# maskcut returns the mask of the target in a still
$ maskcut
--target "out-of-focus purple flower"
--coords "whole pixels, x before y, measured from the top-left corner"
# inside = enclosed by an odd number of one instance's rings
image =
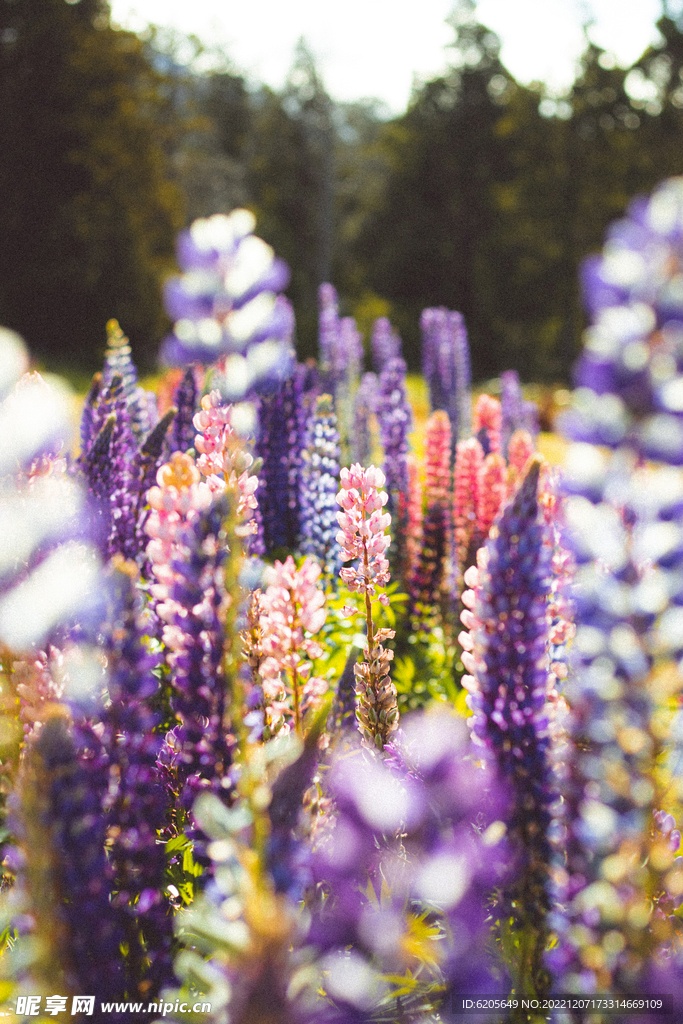
[[[376,413],[379,424],[381,441],[384,453],[383,468],[388,498],[387,509],[392,516],[397,544],[401,549],[405,542],[405,537],[408,491],[408,469],[407,465],[408,435],[412,428],[412,410],[406,393],[406,363],[397,357],[387,362],[380,375],[376,404]]]
[[[195,433],[193,418],[197,411],[199,394],[194,367],[190,366],[186,370],[174,394],[174,404],[176,411],[169,433],[168,440],[169,455],[175,451],[186,452],[194,446]]]
[[[471,377],[469,344],[462,314],[442,308],[428,308],[423,311],[420,323],[422,332],[423,352],[423,373],[429,387],[431,411],[446,410],[451,423],[452,455],[454,459],[456,442],[468,434],[470,422],[470,389]]]
[[[362,377],[355,396],[353,406],[353,428],[351,440],[351,457],[353,462],[366,466],[372,462],[373,450],[374,446],[370,420],[371,415],[375,412],[378,385],[377,376],[373,373],[365,373]]]
[[[292,549],[297,546],[300,534],[300,501],[302,450],[305,440],[305,413],[303,397],[303,367],[297,366],[292,374],[274,394],[260,400],[258,433],[255,452],[263,461],[259,476],[259,507],[263,530],[263,540],[266,554],[281,548]]]
[[[300,548],[302,553],[314,557],[328,576],[335,577],[341,567],[341,552],[337,537],[337,505],[336,496],[339,489],[339,463],[340,459],[339,436],[336,427],[336,420],[330,396],[324,395],[318,398],[314,412],[308,422],[306,443],[302,453],[300,504]]]
[[[393,328],[387,317],[379,317],[374,322],[371,337],[371,348],[374,368],[377,374],[381,373],[389,361],[401,357],[401,340],[398,334]]]
[[[266,378],[284,358],[290,343],[291,327],[291,307],[277,303],[277,294],[287,285],[289,274],[286,265],[275,257],[270,246],[252,234],[255,224],[254,216],[246,210],[235,210],[229,215],[219,215],[195,221],[189,230],[179,235],[178,260],[183,274],[168,281],[165,292],[166,309],[175,323],[173,334],[166,339],[162,352],[165,362],[173,364],[192,362],[213,363],[225,357],[225,374],[231,400],[242,398],[260,379]]]
[[[531,929],[536,935],[536,949],[529,968],[537,991],[543,991],[542,958],[547,936],[546,916],[550,907],[548,874],[551,850],[548,834],[558,793],[553,783],[550,755],[550,720],[552,713],[549,690],[552,679],[548,654],[549,626],[547,604],[551,589],[550,548],[544,535],[545,526],[538,502],[539,461],[533,462],[515,498],[505,507],[497,521],[496,530],[479,552],[478,569],[468,568],[464,580],[475,588],[464,593],[462,620],[469,631],[460,635],[463,663],[470,675],[463,677],[473,715],[468,721],[473,741],[497,767],[512,788],[512,806],[508,827],[515,860],[514,878],[504,887],[502,916],[514,918],[516,929]]]

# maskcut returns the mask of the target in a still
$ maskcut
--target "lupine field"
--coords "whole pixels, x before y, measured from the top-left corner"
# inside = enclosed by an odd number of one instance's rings
[[[175,326],[160,355],[165,368],[155,393],[142,389],[123,330],[110,322],[106,358],[85,399],[74,438],[72,399],[59,382],[38,376],[18,335],[0,330],[0,613],[2,788],[1,992],[5,1014],[18,1020],[204,1021],[208,1024],[423,1024],[430,1022],[683,1021],[683,858],[679,855],[683,762],[683,324],[683,179],[672,179],[633,204],[583,271],[589,323],[571,405],[560,422],[568,449],[562,468],[550,467],[537,452],[538,417],[513,371],[501,373],[499,395],[471,394],[467,328],[460,313],[433,307],[422,312],[423,369],[432,408],[426,424],[414,425],[400,340],[388,320],[375,321],[366,372],[362,339],[352,318],[340,318],[333,286],[320,287],[319,360],[297,363],[286,267],[254,233],[254,218],[244,210],[198,221],[178,239],[179,276],[169,282],[164,300]]]

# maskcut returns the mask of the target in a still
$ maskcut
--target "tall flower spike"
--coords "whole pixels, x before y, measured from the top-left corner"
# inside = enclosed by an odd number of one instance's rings
[[[231,424],[232,406],[224,403],[219,392],[215,390],[202,398],[200,411],[194,416],[193,423],[198,433],[195,439],[195,448],[199,455],[196,462],[197,467],[213,492],[231,491],[236,501],[239,523],[236,528],[241,536],[246,536],[256,531],[256,523],[253,518],[253,512],[257,507],[256,490],[258,486],[258,476],[249,473],[254,460],[245,443],[236,433]]]
[[[408,451],[408,435],[412,427],[412,411],[406,392],[406,363],[397,357],[387,362],[380,376],[376,407],[376,413],[379,424],[381,441],[384,453],[383,469],[388,497],[387,510],[391,515],[394,528],[395,542],[392,552],[392,561],[400,574],[400,567],[396,565],[404,549],[407,523],[408,477],[407,457]]]
[[[316,559],[325,574],[334,579],[341,568],[341,552],[337,538],[336,497],[339,485],[339,465],[340,459],[339,438],[331,397],[324,394],[318,398],[313,416],[309,420],[307,442],[302,454],[301,491],[300,498],[301,552]]]
[[[296,366],[292,374],[273,394],[261,399],[259,405],[259,424],[255,453],[262,459],[262,467],[259,473],[259,506],[262,523],[265,552],[269,554],[281,548],[294,549],[300,540],[300,500],[302,449],[304,442],[305,415],[303,389],[304,367]]]
[[[175,392],[173,403],[177,410],[169,433],[168,444],[170,450],[169,454],[177,451],[186,452],[194,446],[195,434],[193,418],[197,411],[198,399],[198,389],[194,367],[190,366],[186,370]]]
[[[477,492],[477,526],[479,535],[482,539],[482,543],[488,536],[492,525],[507,496],[507,475],[505,461],[500,453],[492,453],[487,455],[479,471],[479,476]]]
[[[423,521],[423,489],[419,462],[413,454],[409,454],[407,458],[408,480],[408,499],[406,537],[406,556],[404,568],[403,583],[407,593],[410,588],[410,582],[413,576],[421,548]]]
[[[389,361],[396,358],[401,358],[401,339],[386,317],[379,317],[374,322],[371,337],[371,348],[374,368],[377,374],[381,373]]]
[[[480,441],[485,455],[492,453],[499,453],[501,449],[501,405],[499,401],[486,394],[481,394],[477,399],[474,409],[472,423],[472,432]]]
[[[365,373],[362,377],[355,396],[353,406],[353,428],[351,440],[352,460],[366,466],[371,463],[374,446],[371,418],[375,411],[378,385],[377,376],[373,373]]]
[[[277,294],[287,285],[289,274],[286,265],[275,257],[271,247],[252,234],[255,224],[254,216],[246,210],[235,210],[229,215],[219,215],[195,221],[189,229],[181,234],[178,243],[178,259],[183,275],[169,280],[165,292],[166,309],[175,322],[174,332],[164,342],[162,356],[166,363],[182,365],[195,362],[212,363],[225,358],[225,378],[230,400],[239,400],[262,381],[271,379],[290,358],[292,324],[291,307],[278,301]]]
[[[117,321],[113,319],[107,323],[107,346],[102,377],[103,382],[106,387],[116,375],[121,377],[123,394],[125,399],[133,432],[138,439],[144,438],[156,424],[157,417],[155,395],[146,391],[139,385],[137,369],[132,358],[130,343],[121,330]]]
[[[478,524],[479,490],[480,477],[484,456],[480,442],[474,437],[457,444],[454,471],[454,528],[455,546],[459,590],[463,574],[468,566],[474,564],[476,551],[480,545],[482,539]]]
[[[445,411],[433,412],[427,424],[425,439],[426,463],[425,498],[425,509],[422,534],[422,545],[410,590],[410,613],[422,624],[417,627],[422,628],[440,623],[442,603],[445,599],[446,570],[451,529],[450,464],[451,430],[449,417]]]
[[[547,834],[552,820],[551,809],[558,799],[551,773],[548,693],[551,680],[548,652],[549,626],[547,603],[551,588],[550,547],[544,540],[545,525],[538,504],[539,461],[533,462],[516,497],[502,512],[488,541],[478,554],[479,567],[468,569],[465,581],[475,587],[463,595],[462,621],[470,631],[461,635],[462,661],[470,675],[463,677],[473,715],[468,721],[473,741],[497,766],[502,777],[512,785],[513,801],[508,827],[515,857],[514,878],[503,891],[502,919],[513,918],[515,931],[522,933],[528,959],[520,965],[522,991],[539,994],[547,991],[548,979],[544,972],[542,959],[548,935],[550,841]]]
[[[320,567],[314,560],[306,558],[298,570],[291,555],[283,563],[276,561],[274,567],[267,567],[264,573],[264,582],[267,586],[260,598],[260,622],[263,658],[259,666],[266,706],[266,724],[268,736],[278,732],[289,732],[291,727],[301,736],[306,712],[317,705],[329,686],[325,680],[312,676],[312,660],[320,656],[322,649],[313,637],[322,627],[326,619],[325,594],[318,586]]]
[[[385,480],[383,472],[372,465],[366,469],[357,464],[341,471],[341,488],[337,498],[342,510],[337,515],[339,526],[338,540],[342,548],[342,561],[360,560],[360,567],[345,567],[340,570],[340,576],[351,592],[364,594],[367,644],[364,649],[364,662],[354,667],[358,695],[357,713],[361,731],[367,741],[382,749],[389,736],[398,726],[397,690],[389,677],[389,665],[394,651],[384,649],[382,642],[395,636],[394,630],[374,628],[371,601],[376,595],[385,606],[389,603],[387,595],[379,590],[389,582],[389,563],[385,555],[391,539],[385,532],[391,522],[390,514],[382,511],[388,500],[386,492],[382,490]]]
[[[452,447],[451,458],[455,458],[455,444],[468,432],[471,410],[470,382],[471,378],[469,344],[462,314],[441,308],[424,309],[420,321],[423,345],[423,373],[429,387],[431,411],[445,410],[448,414],[451,424]]]

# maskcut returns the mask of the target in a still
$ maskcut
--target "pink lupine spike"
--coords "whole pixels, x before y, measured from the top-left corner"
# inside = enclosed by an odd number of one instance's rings
[[[422,541],[423,503],[423,490],[419,464],[414,454],[409,454],[407,458],[408,474],[408,495],[406,540],[407,548],[407,556],[405,569],[406,577],[406,586],[414,571]]]
[[[525,469],[535,450],[533,438],[528,431],[520,429],[513,433],[508,444],[508,459],[509,469],[508,480],[510,488],[514,486]]]
[[[478,435],[480,431],[485,430],[488,438],[488,453],[501,452],[502,413],[500,401],[488,395],[482,394],[477,399],[473,413],[473,434]]]
[[[497,453],[492,453],[486,457],[479,471],[477,515],[477,527],[483,541],[488,535],[492,524],[507,496],[506,467],[503,457]]]
[[[477,522],[479,487],[479,473],[483,464],[484,454],[480,443],[475,437],[457,444],[454,472],[454,516],[456,555],[459,575],[468,561],[468,554],[477,529]]]

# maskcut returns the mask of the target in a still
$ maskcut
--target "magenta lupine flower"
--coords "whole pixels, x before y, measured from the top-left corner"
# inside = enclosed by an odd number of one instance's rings
[[[366,468],[354,463],[351,469],[341,469],[341,489],[337,497],[342,510],[336,514],[340,527],[337,538],[342,548],[342,560],[347,561],[360,559],[359,567],[343,567],[339,574],[352,593],[364,594],[367,643],[364,649],[364,663],[354,665],[358,703],[357,714],[361,730],[366,740],[382,749],[389,736],[398,727],[398,710],[396,689],[389,675],[389,665],[394,653],[384,648],[382,642],[395,636],[395,631],[387,629],[374,630],[371,601],[376,596],[384,606],[389,604],[388,596],[379,590],[390,581],[389,564],[386,554],[391,536],[384,534],[391,522],[390,514],[382,511],[388,500],[386,492],[381,490],[386,480],[381,470],[373,466]]]
[[[326,680],[311,675],[313,662],[323,651],[313,637],[323,626],[326,618],[325,595],[318,585],[322,570],[314,559],[306,558],[298,570],[291,555],[283,563],[276,560],[274,566],[265,568],[263,580],[266,588],[259,598],[260,655],[258,669],[266,702],[266,725],[270,735],[278,731],[288,733],[292,725],[297,733],[302,734],[304,717],[309,708],[317,704],[328,688]]]
[[[458,443],[456,447],[456,454],[454,470],[454,504],[453,509],[455,533],[455,542],[458,576],[461,577],[467,566],[474,562],[474,553],[480,542],[477,526],[478,497],[479,489],[479,476],[484,458],[483,450],[479,441],[475,437]]]
[[[504,458],[497,452],[493,452],[486,456],[479,472],[477,499],[477,526],[482,544],[488,536],[490,529],[499,511],[507,497],[507,469]]]
[[[500,401],[485,394],[481,394],[477,399],[473,413],[472,432],[480,441],[485,454],[501,451],[502,414]]]
[[[411,612],[419,621],[417,628],[424,628],[430,622],[438,621],[446,577],[446,565],[451,529],[450,463],[451,433],[450,419],[445,411],[439,410],[431,415],[426,426],[425,449],[425,512],[423,522],[423,540],[410,589]]]

